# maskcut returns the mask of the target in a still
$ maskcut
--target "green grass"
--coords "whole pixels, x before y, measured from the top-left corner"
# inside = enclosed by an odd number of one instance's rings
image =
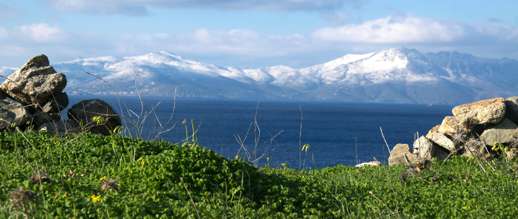
[[[104,137],[86,134],[61,138],[32,133],[0,133],[0,218],[22,216],[51,218],[90,217],[133,217],[248,218],[298,218],[305,217],[328,218],[362,217],[513,217],[518,214],[518,188],[517,169],[514,163],[498,161],[483,165],[485,172],[476,161],[458,158],[432,164],[431,168],[411,177],[402,177],[403,167],[390,168],[386,167],[357,169],[344,166],[339,166],[317,170],[305,170],[256,168],[242,161],[225,159],[211,151],[194,144],[176,145],[164,142],[150,142],[115,136]],[[13,192],[21,187],[25,191],[32,191],[34,195],[24,200],[13,199]],[[49,180],[40,183],[30,177],[39,173],[47,173]],[[109,180],[116,184],[112,189],[102,190],[101,184]]]

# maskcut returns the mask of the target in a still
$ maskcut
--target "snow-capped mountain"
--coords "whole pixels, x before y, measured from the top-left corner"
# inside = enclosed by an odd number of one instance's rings
[[[53,63],[56,70],[66,73],[68,80],[68,92],[73,94],[110,95],[135,95],[137,91],[144,95],[161,96],[172,96],[175,92],[178,97],[239,99],[252,100],[281,100],[375,102],[417,103],[434,104],[449,104],[463,102],[493,96],[509,96],[518,94],[518,61],[509,59],[487,59],[455,52],[424,53],[411,49],[389,49],[365,54],[350,54],[325,63],[303,68],[294,68],[287,66],[274,66],[257,69],[243,69],[231,67],[223,67],[189,60],[167,52],[160,52],[122,58],[112,57],[83,58],[61,63]],[[8,72],[13,70],[6,68],[0,70]]]

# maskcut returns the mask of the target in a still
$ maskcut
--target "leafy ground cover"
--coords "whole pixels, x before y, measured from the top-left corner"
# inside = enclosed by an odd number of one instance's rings
[[[403,167],[355,168],[340,166],[315,170],[256,168],[243,161],[226,159],[207,149],[193,143],[178,145],[165,142],[152,142],[127,138],[115,135],[106,137],[84,134],[59,138],[44,134],[20,133],[0,133],[0,217],[68,218],[73,217],[119,217],[234,218],[294,218],[309,217],[324,218],[369,217],[513,217],[518,214],[518,167],[515,163],[496,160],[488,164],[461,158],[454,158],[444,162],[434,162],[430,168],[415,175],[407,175]]]

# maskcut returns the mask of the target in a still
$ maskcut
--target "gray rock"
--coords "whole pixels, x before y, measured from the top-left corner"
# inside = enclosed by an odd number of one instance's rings
[[[22,104],[8,97],[4,94],[0,94],[0,130],[4,130],[11,129],[17,127],[21,127],[22,129],[30,123],[31,117],[29,113]]]
[[[451,153],[451,152],[447,150],[442,147],[438,146],[434,144],[434,146],[432,150],[432,157],[437,159],[439,160],[443,160],[449,157]]]
[[[57,120],[53,120],[55,121],[51,121],[44,123],[37,128],[38,131],[43,132],[44,132],[55,135],[62,136],[66,133],[66,125],[63,121]]]
[[[58,119],[54,119],[52,116],[47,113],[41,112],[42,111],[37,111],[33,113],[32,116],[30,124],[31,124],[32,128],[36,128],[48,122],[50,122],[54,120],[59,120],[59,117]]]
[[[41,125],[36,129],[41,132],[45,132],[50,134],[60,136],[64,136],[65,134],[78,133],[81,131],[78,128],[73,126],[70,122],[66,122],[59,120],[54,120],[45,123]]]
[[[355,167],[359,168],[366,167],[378,167],[382,165],[380,161],[369,161],[371,162],[366,162],[355,165]]]
[[[507,144],[516,141],[517,138],[518,140],[518,126],[510,120],[506,119],[504,119],[501,123],[491,128],[485,130],[480,137],[481,140],[487,145],[488,145],[492,146],[498,144],[496,143]]]
[[[52,95],[50,100],[42,106],[41,107],[40,109],[42,112],[50,114],[53,118],[57,119],[59,118],[59,114],[62,110],[66,108],[69,102],[68,101],[68,97],[66,93],[57,93]]]
[[[430,160],[432,159],[432,155],[434,144],[424,136],[422,136],[415,141],[414,140],[413,147],[413,152],[417,157],[420,160]]]
[[[391,149],[390,155],[388,160],[389,166],[398,165],[402,164],[408,166],[415,162],[416,158],[415,154],[410,153],[409,146],[408,144],[396,144],[392,150]]]
[[[476,125],[489,124],[496,124],[500,122],[505,116],[506,110],[506,105],[503,98],[494,98],[492,99],[488,99],[466,104],[460,105],[453,108],[452,111],[453,114],[460,123],[469,128]]]
[[[439,126],[436,126],[433,128],[427,133],[426,138],[441,147],[452,153],[455,153],[457,150],[457,148],[454,142],[449,138],[445,135],[439,132]]]
[[[505,155],[508,160],[513,160],[517,158],[518,156],[518,148],[509,148],[505,151]]]
[[[507,112],[506,113],[506,117],[515,123],[518,124],[518,96],[513,96],[515,97],[510,97],[506,99],[505,104],[506,102],[506,108]]]
[[[455,136],[464,135],[468,133],[469,131],[470,130],[466,127],[459,121],[453,116],[445,116],[441,124],[438,129],[438,132],[445,134],[449,136]]]
[[[72,106],[68,112],[68,117],[74,127],[77,127],[84,131],[87,131],[98,134],[109,135],[116,127],[121,126],[121,120],[118,114],[114,111],[110,105],[103,101],[98,99],[92,99],[90,100],[84,100]]]
[[[34,57],[32,59],[19,69],[24,72],[29,70],[30,69],[35,68],[39,68],[49,66],[50,64],[47,56],[43,55],[39,55]]]
[[[37,106],[42,106],[50,100],[54,94],[61,93],[66,85],[66,78],[64,74],[58,73],[49,65],[48,58],[44,55],[34,57],[23,66],[7,77],[7,78],[0,86],[2,90],[15,99],[20,102],[27,105],[31,104]]]

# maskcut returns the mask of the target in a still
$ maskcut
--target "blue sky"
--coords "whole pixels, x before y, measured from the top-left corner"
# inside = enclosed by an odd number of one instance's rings
[[[400,0],[393,1],[373,0],[22,0],[0,0],[0,66],[16,66],[21,64],[30,56],[41,53],[48,54],[53,62],[64,61],[80,57],[138,55],[148,52],[164,50],[189,58],[215,64],[245,67],[285,64],[298,67],[319,63],[345,54],[367,52],[392,47],[409,47],[428,52],[444,50],[454,50],[486,57],[501,57],[518,58],[518,2],[510,0],[483,1],[479,0],[440,0],[434,1]]]

